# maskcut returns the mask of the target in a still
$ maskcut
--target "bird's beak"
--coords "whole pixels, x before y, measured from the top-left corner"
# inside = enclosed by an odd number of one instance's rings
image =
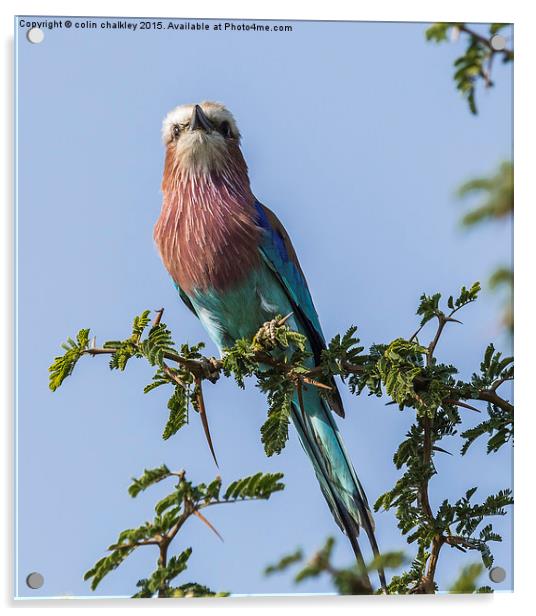
[[[206,132],[209,132],[213,130],[213,125],[207,117],[199,105],[195,105],[191,118],[190,123],[189,130],[192,131],[200,129]]]

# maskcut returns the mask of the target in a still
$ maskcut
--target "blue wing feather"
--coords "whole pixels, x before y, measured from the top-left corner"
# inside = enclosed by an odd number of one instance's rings
[[[299,401],[296,396],[293,403],[293,420],[297,428],[301,442],[312,462],[322,490],[335,519],[350,539],[358,560],[362,565],[363,559],[355,537],[361,525],[366,529],[375,557],[380,553],[374,535],[374,524],[366,496],[344,446],[328,407],[344,418],[344,409],[335,381],[331,379],[332,391],[328,401],[322,398],[313,387],[303,391],[305,415],[303,419]],[[255,205],[258,215],[257,224],[265,231],[259,247],[262,257],[281,283],[298,317],[304,326],[317,361],[321,351],[326,346],[319,320],[306,280],[289,237],[283,226],[274,213],[257,201]],[[382,587],[385,587],[385,577],[381,566],[379,570]]]
[[[304,275],[289,237],[284,228],[273,212],[256,200],[255,205],[258,217],[257,223],[264,231],[260,246],[260,252],[265,261],[277,276],[284,287],[289,299],[305,322],[304,324],[311,335],[311,341],[315,354],[325,347],[325,341],[317,313]]]
[[[285,229],[274,213],[256,200],[255,205],[257,213],[257,223],[264,231],[259,249],[264,260],[276,276],[283,287],[292,306],[296,316],[301,322],[308,336],[316,363],[320,363],[321,351],[327,347],[318,316],[305,277],[290,239]],[[332,391],[329,401],[331,409],[343,418],[345,414],[342,400],[334,379],[331,380]]]

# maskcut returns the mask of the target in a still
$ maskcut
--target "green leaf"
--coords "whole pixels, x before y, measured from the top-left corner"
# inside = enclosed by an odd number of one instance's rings
[[[449,588],[449,593],[474,593],[477,588],[477,582],[483,571],[483,566],[479,563],[474,563],[464,567],[455,583]]]
[[[228,597],[231,593],[223,591],[215,592],[203,585],[195,583],[187,583],[178,587],[169,589],[166,593],[166,597],[177,598],[186,598],[197,597],[201,598],[220,597]]]
[[[61,356],[55,357],[54,361],[49,368],[49,388],[53,391],[58,389],[66,378],[71,375],[78,361],[89,345],[89,329],[83,329],[78,332],[76,342],[69,337],[67,343],[62,345],[66,352]]]
[[[149,317],[150,311],[146,310],[140,315],[135,317],[133,322],[132,331],[132,337],[134,341],[139,341],[145,329],[150,321]]]
[[[166,567],[166,579],[168,582],[172,580],[185,570],[186,570],[188,561],[190,557],[192,552],[192,548],[188,548],[177,556],[174,556],[170,558]]]
[[[435,23],[425,31],[426,40],[431,41],[440,42],[448,40],[448,32],[450,28],[456,25],[452,23]]]
[[[160,467],[151,469],[145,469],[143,475],[139,478],[132,478],[132,482],[128,489],[130,496],[135,497],[142,491],[151,486],[171,476],[171,472],[166,465],[161,465]]]
[[[148,336],[144,341],[140,343],[140,348],[144,355],[151,365],[157,365],[162,367],[164,359],[166,353],[176,353],[173,340],[170,331],[164,323],[160,323],[150,329]]]
[[[283,556],[277,563],[267,566],[264,571],[264,575],[270,575],[274,573],[284,571],[288,568],[293,564],[303,560],[303,553],[301,549],[297,549],[296,551],[290,554]]]
[[[84,580],[92,579],[91,584],[91,589],[95,591],[99,584],[105,576],[120,565],[127,556],[131,553],[134,548],[126,548],[128,549],[115,550],[109,555],[100,559],[93,567],[84,574]]]
[[[321,364],[324,374],[328,376],[345,373],[344,363],[357,364],[362,362],[364,358],[360,355],[365,347],[359,345],[360,340],[355,335],[357,328],[356,326],[351,326],[342,337],[338,333],[329,343],[327,349],[324,349],[321,354]]]
[[[165,441],[172,436],[187,423],[188,415],[188,396],[184,388],[177,385],[172,396],[168,401],[169,417],[163,432],[162,437]]]
[[[153,380],[151,383],[144,387],[144,393],[148,393],[154,389],[171,382],[169,379],[165,378],[161,378],[158,372],[153,376]]]
[[[290,401],[289,403],[270,410],[267,419],[261,428],[261,439],[267,456],[272,456],[274,453],[279,454],[283,449],[288,438],[288,430],[290,414]]]
[[[505,28],[511,24],[503,23],[493,23],[491,24],[490,25],[490,38],[496,34],[501,30]]]
[[[437,293],[431,296],[424,294],[421,295],[420,302],[416,314],[422,316],[420,324],[422,326],[435,317],[443,315],[443,312],[439,308],[439,301],[441,298],[441,293]]]
[[[220,492],[222,483],[221,477],[218,476],[207,486],[205,494],[207,500],[219,500],[220,496]]]
[[[229,485],[223,497],[225,501],[241,500],[248,499],[268,499],[273,493],[284,489],[284,484],[279,481],[283,478],[283,473],[268,473],[264,474],[260,472],[233,482]]]
[[[178,555],[171,557],[165,567],[160,566],[153,572],[149,578],[138,581],[137,586],[142,589],[132,597],[135,598],[149,598],[154,596],[158,593],[162,593],[163,597],[175,596],[169,587],[170,582],[181,573],[187,569],[187,564],[192,552],[192,548],[188,548]]]
[[[176,492],[172,492],[158,502],[155,506],[155,511],[157,515],[162,515],[165,511],[171,507],[179,504],[179,494]]]
[[[323,547],[312,557],[304,568],[296,574],[295,579],[296,583],[312,577],[316,577],[324,571],[329,564],[334,547],[335,541],[333,537],[328,537]]]
[[[130,339],[127,339],[115,347],[115,353],[112,354],[109,363],[110,369],[117,369],[121,371],[124,371],[129,360],[133,357],[141,357],[137,344]]]

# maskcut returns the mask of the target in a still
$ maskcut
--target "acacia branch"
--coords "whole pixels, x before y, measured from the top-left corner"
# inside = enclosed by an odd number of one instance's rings
[[[213,381],[218,378],[223,368],[223,361],[213,358],[204,358],[200,360],[186,359],[177,353],[163,352],[163,358],[173,361],[186,368],[199,378]],[[511,378],[499,379],[489,388],[480,390],[465,399],[478,400],[488,402],[513,415],[515,407],[496,393],[497,388],[507,381],[514,380]],[[268,364],[291,376],[293,372],[292,365],[277,360],[265,352],[258,351],[253,355],[254,362]],[[313,378],[324,375],[324,368],[319,365],[305,372],[298,375],[304,382],[322,389],[330,390],[333,388]],[[342,360],[341,365],[345,374],[363,374],[367,371],[364,366]],[[81,354],[94,356],[104,354],[113,354],[118,350],[113,347],[94,347],[83,350]],[[413,381],[415,390],[426,390],[430,382],[427,378],[417,375]],[[436,333],[434,339],[428,348],[428,353],[433,352],[439,340],[437,333],[442,334],[446,322],[454,319],[446,318],[446,321]],[[171,378],[180,385],[184,385],[173,372],[168,365],[164,364],[163,370]],[[452,394],[456,396],[459,392],[453,389]]]
[[[139,540],[131,543],[123,544],[112,544],[109,549],[112,551],[116,550],[129,549],[133,549],[140,546],[151,545],[159,545],[161,542],[159,538],[147,540]]]
[[[512,60],[514,56],[513,50],[507,48],[500,50],[495,49],[491,44],[491,40],[484,36],[476,32],[465,25],[458,25],[459,30],[467,34],[487,47],[491,51],[492,55],[497,54],[497,53],[502,54],[510,60]]]
[[[447,323],[458,322],[452,315],[471,302],[464,288],[455,308],[446,314],[438,309],[419,308],[418,314],[424,314],[427,321],[437,318],[437,328],[427,347],[413,345],[402,339],[404,352],[402,367],[393,367],[402,371],[409,367],[411,374],[419,373],[410,380],[406,377],[400,395],[389,388],[390,372],[383,367],[391,361],[388,351],[380,358],[373,347],[369,356],[360,354],[363,349],[353,335],[355,328],[351,328],[341,341],[341,335],[327,349],[321,365],[310,368],[306,365],[311,354],[304,351],[303,336],[297,332],[275,330],[283,326],[286,318],[265,323],[251,341],[240,340],[223,360],[199,355],[198,347],[183,347],[183,354],[175,350],[168,330],[151,331],[147,340],[140,340],[147,321],[148,310],[135,320],[133,335],[124,341],[97,347],[94,339],[88,344],[89,330],[81,330],[77,336],[78,345],[69,337],[66,355],[56,359],[52,367],[51,388],[56,389],[71,372],[80,355],[119,355],[110,366],[123,368],[130,357],[146,358],[157,371],[147,391],[166,382],[183,388],[199,413],[212,456],[217,463],[208,424],[202,386],[204,380],[216,381],[223,371],[227,376],[233,373],[241,385],[245,376],[256,375],[262,387],[262,367],[270,366],[278,384],[292,385],[296,388],[300,411],[304,414],[303,391],[304,383],[326,391],[334,389],[329,385],[333,376],[359,375],[361,380],[353,379],[352,384],[356,389],[368,385],[372,393],[390,392],[392,403],[414,407],[417,412],[416,450],[419,458],[416,467],[418,475],[412,482],[411,503],[419,519],[418,523],[425,534],[420,539],[420,549],[431,550],[417,584],[410,592],[435,593],[435,576],[440,550],[445,543],[459,549],[475,547],[463,538],[446,535],[430,504],[429,483],[435,472],[433,461],[434,451],[446,451],[433,445],[441,436],[442,416],[437,410],[447,404],[481,412],[463,401],[472,399],[484,401],[513,415],[514,406],[497,394],[498,387],[513,378],[513,369],[494,371],[493,364],[489,371],[482,367],[483,378],[472,378],[471,383],[458,382],[455,386],[448,367],[437,366],[434,354]],[[163,569],[167,566],[169,545],[189,517],[194,514],[221,538],[217,530],[199,511],[204,507],[237,500],[216,500],[206,503],[198,502],[186,493],[182,498],[183,512],[165,532],[156,532],[148,539],[113,546],[109,549],[128,550],[145,545],[157,545],[159,549],[158,566]],[[161,308],[153,319],[153,328],[159,328],[163,312]],[[165,596],[168,582],[164,581],[158,592],[159,596]],[[184,472],[167,473],[178,476],[184,482]],[[266,497],[253,497],[241,500],[259,500]],[[436,385],[443,394],[436,398]],[[300,352],[290,353],[294,344]],[[501,353],[491,359],[498,363]],[[475,295],[476,282],[469,292]],[[479,389],[477,383],[485,383],[486,387]],[[398,338],[387,349],[395,348]],[[375,385],[370,385],[369,377],[373,379]],[[449,308],[454,305],[450,297]],[[335,361],[335,368],[328,367]],[[355,358],[352,363],[346,357]]]
[[[204,361],[189,359],[182,357],[180,354],[168,351],[164,351],[162,356],[166,359],[173,361],[186,368],[194,374],[200,374],[204,378],[208,378],[207,373],[209,364],[212,365],[212,361],[208,358],[204,358]],[[88,355],[92,356],[105,354],[114,355],[119,348],[114,347],[90,347],[81,351],[81,355]],[[222,363],[215,359],[214,366],[215,370],[221,370]]]
[[[426,414],[421,419],[421,423],[423,430],[423,464],[425,468],[429,468],[432,462],[433,434],[433,418]],[[421,506],[424,513],[431,523],[435,525],[435,518],[430,505],[428,492],[429,482],[429,475],[426,473],[421,484],[419,492]],[[438,318],[438,327],[435,335],[432,341],[428,347],[428,352],[426,358],[426,363],[428,367],[433,366],[433,353],[446,323],[446,318]],[[433,567],[430,566],[427,575],[433,593],[433,588],[435,569],[437,558],[441,545],[439,545]],[[433,554],[432,552],[431,563]]]
[[[509,413],[514,414],[514,406],[506,400],[499,396],[495,390],[504,382],[514,380],[511,378],[499,379],[491,388],[478,390],[475,394],[470,395],[465,399],[472,400],[477,400],[489,402]],[[363,366],[356,364],[352,364],[348,362],[342,362],[342,366],[347,374],[363,374],[367,371]],[[430,380],[422,376],[417,375],[413,381],[415,390],[424,390],[429,386]],[[315,375],[322,374],[323,370],[321,367],[317,367],[306,373],[309,375]],[[453,403],[458,404],[458,402],[452,402],[447,398],[444,403]],[[451,394],[458,395],[459,391],[453,390]]]
[[[457,536],[449,535],[444,538],[444,542],[452,546],[457,547],[462,546],[468,549],[475,549],[475,546],[473,542],[461,536]]]
[[[513,418],[514,412],[514,406],[510,403],[499,396],[494,389],[483,389],[478,392],[476,399],[484,401],[492,404],[500,408],[504,411],[511,414]]]
[[[411,592],[411,594],[435,594],[435,581],[434,581],[439,555],[442,547],[445,542],[445,537],[439,534],[432,539],[432,548],[428,562],[428,565],[426,573],[421,579],[415,588]]]
[[[418,591],[427,594],[433,594],[435,591],[435,584],[434,580],[440,551],[444,541],[443,533],[436,533],[432,540],[432,549],[428,563],[426,574],[421,580],[418,586]],[[433,429],[434,417],[429,416],[427,413],[420,419],[423,430],[423,466],[428,469],[432,463],[433,439]],[[426,471],[419,489],[419,498],[421,506],[425,515],[431,524],[435,527],[437,522],[431,507],[429,499],[429,473]],[[428,351],[426,357],[426,363],[427,367],[431,367],[434,362],[433,354],[446,324],[452,316],[454,310],[448,318],[443,315],[438,315],[438,326],[434,337],[428,347]]]

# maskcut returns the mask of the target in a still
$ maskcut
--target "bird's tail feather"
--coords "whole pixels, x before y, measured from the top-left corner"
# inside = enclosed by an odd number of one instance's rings
[[[379,557],[379,550],[374,533],[374,522],[366,496],[347,453],[329,408],[315,388],[309,387],[303,391],[300,402],[297,396],[293,403],[292,418],[302,445],[313,465],[320,486],[336,522],[349,539],[359,567],[364,571],[364,581],[371,588],[362,554],[357,539],[360,527],[364,528],[369,539],[374,556]],[[381,586],[385,591],[386,585],[385,575],[380,563],[378,571]]]

